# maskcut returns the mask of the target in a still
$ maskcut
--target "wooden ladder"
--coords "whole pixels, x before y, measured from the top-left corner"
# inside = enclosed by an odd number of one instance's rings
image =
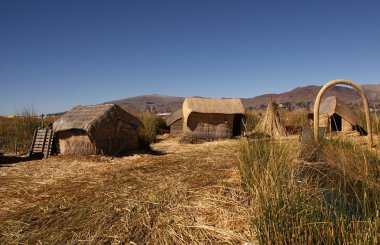
[[[53,140],[54,134],[52,129],[36,129],[34,133],[34,135],[29,154],[29,156],[37,155],[41,155],[41,154],[46,158],[47,158],[51,155],[51,151]]]

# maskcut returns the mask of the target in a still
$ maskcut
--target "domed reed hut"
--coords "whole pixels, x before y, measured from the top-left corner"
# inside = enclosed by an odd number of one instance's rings
[[[190,136],[194,138],[205,139],[230,138],[231,137],[240,135],[245,126],[243,122],[245,111],[240,99],[218,99],[196,98],[186,98],[183,104],[183,132],[186,136]]]
[[[139,148],[138,134],[138,130],[143,127],[142,123],[135,117],[118,106],[113,104],[103,104],[105,105],[83,106],[75,107],[55,121],[53,125],[53,129],[56,135],[56,144],[60,154],[89,155],[99,154],[110,155],[123,154],[123,153],[135,150]]]
[[[170,135],[174,137],[182,135],[183,129],[183,122],[182,117],[183,117],[182,113],[182,109],[180,109],[178,110],[173,112],[170,116],[166,121],[166,125],[170,128]]]
[[[358,117],[355,112],[354,112],[345,104],[335,96],[331,96],[326,98],[320,105],[319,112],[320,113],[319,120],[320,121],[319,126],[326,128],[326,132],[346,132],[357,131],[362,134],[367,134],[365,130],[360,126],[358,124]]]

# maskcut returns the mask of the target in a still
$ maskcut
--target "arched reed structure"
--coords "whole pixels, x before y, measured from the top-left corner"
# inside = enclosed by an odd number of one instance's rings
[[[354,88],[359,92],[361,96],[363,101],[366,119],[367,130],[368,134],[367,138],[368,146],[371,147],[373,146],[372,129],[371,125],[369,109],[368,100],[364,91],[361,86],[351,81],[339,79],[337,80],[333,80],[324,85],[317,95],[314,106],[314,141],[318,143],[319,115],[319,111],[321,99],[326,90],[330,87],[340,84],[346,85],[350,86]]]

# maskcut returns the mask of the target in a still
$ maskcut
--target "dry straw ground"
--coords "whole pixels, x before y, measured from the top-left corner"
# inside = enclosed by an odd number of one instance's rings
[[[241,189],[239,173],[236,167],[237,140],[228,140],[192,145],[181,145],[175,140],[169,139],[153,145],[154,154],[144,154],[111,159],[107,157],[53,157],[46,160],[40,160],[10,164],[1,164],[0,171],[0,232],[0,243],[84,243],[164,243],[172,244],[207,243],[229,243],[233,244],[255,241],[254,235],[250,226],[247,194]]]
[[[121,158],[60,156],[43,160],[27,161],[23,158],[13,157],[0,161],[0,244],[31,243],[41,243],[96,244],[101,243],[124,244],[132,242],[138,244],[188,244],[193,243],[210,244],[219,243],[240,244],[244,242],[269,244],[338,244],[376,244],[380,239],[380,220],[378,211],[380,206],[380,187],[379,183],[380,169],[379,146],[368,151],[364,137],[353,137],[348,135],[329,140],[317,148],[313,145],[302,154],[297,135],[274,141],[263,139],[224,140],[199,144],[181,144],[175,139],[166,139],[152,145],[152,154],[138,154]],[[356,208],[354,214],[339,213],[341,203],[333,203],[340,200]],[[312,176],[302,176],[305,161],[319,163],[311,170]],[[317,166],[323,166],[322,172]],[[343,185],[329,185],[339,183]]]

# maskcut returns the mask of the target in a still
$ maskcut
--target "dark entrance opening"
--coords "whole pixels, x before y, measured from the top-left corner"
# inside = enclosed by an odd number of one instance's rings
[[[342,131],[342,117],[335,113],[331,116],[331,131]]]
[[[244,115],[239,114],[235,114],[234,116],[233,129],[233,136],[237,136],[241,135],[241,133],[243,129],[244,126],[243,125]]]

